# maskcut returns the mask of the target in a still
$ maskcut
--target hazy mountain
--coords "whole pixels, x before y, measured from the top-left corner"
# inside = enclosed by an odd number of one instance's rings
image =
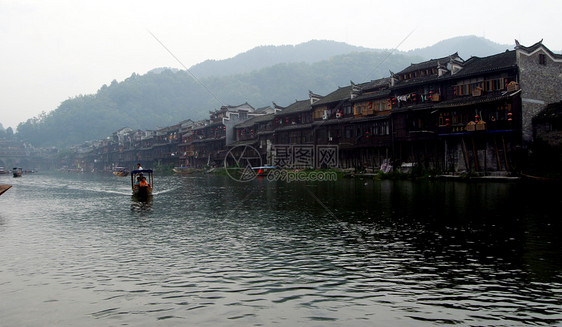
[[[514,49],[515,44],[511,45],[499,44],[483,38],[472,35],[470,36],[461,36],[448,39],[439,42],[433,45],[424,48],[411,50],[403,53],[407,55],[414,55],[422,57],[428,60],[447,56],[458,52],[459,56],[465,60],[469,59],[472,56],[482,57],[491,55]]]
[[[356,52],[381,51],[379,50],[354,46],[341,42],[322,40],[313,40],[308,42],[296,45],[268,46],[260,46],[235,56],[235,57],[218,61],[216,60],[207,60],[188,68],[194,75],[199,77],[222,76],[247,73],[267,67],[282,63],[313,63],[328,59],[334,56]]]
[[[296,45],[270,46],[260,46],[231,58],[222,60],[207,60],[188,68],[194,75],[200,77],[221,76],[248,73],[267,67],[282,63],[313,63],[328,59],[334,56],[356,52],[385,52],[392,51],[387,49],[376,49],[354,46],[340,42],[324,40],[313,40],[308,42]],[[465,60],[473,56],[486,56],[502,52],[508,49],[513,49],[514,45],[504,45],[493,42],[484,38],[475,36],[460,36],[441,41],[433,45],[424,48],[416,49],[405,52],[396,51],[403,55],[420,57],[422,61],[447,56],[456,52]]]

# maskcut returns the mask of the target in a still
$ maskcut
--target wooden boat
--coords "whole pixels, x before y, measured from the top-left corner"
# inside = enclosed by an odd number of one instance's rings
[[[124,167],[115,167],[112,173],[113,173],[113,175],[121,177],[127,176],[129,173],[128,169]]]
[[[0,195],[1,195],[13,186],[11,185],[0,185]]]
[[[175,167],[171,170],[173,170],[175,174],[192,174],[195,170],[195,168],[187,167]]]
[[[3,167],[0,167],[0,175],[7,174],[10,172]]]
[[[521,173],[521,176],[525,178],[530,180],[545,181],[559,181],[561,180],[557,178],[547,177],[538,176],[526,174]]]
[[[133,195],[140,199],[146,199],[152,195],[153,187],[153,170],[147,169],[141,170],[134,170],[130,172],[131,178],[131,186]],[[142,183],[138,183],[137,180],[139,178],[144,178],[148,184],[145,186],[143,186]]]
[[[22,168],[16,167],[14,167],[12,171],[13,175],[13,177],[21,177],[23,173],[23,172]]]

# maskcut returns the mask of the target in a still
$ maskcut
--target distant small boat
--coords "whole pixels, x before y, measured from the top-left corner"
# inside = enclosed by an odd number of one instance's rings
[[[115,169],[113,171],[113,175],[121,177],[127,176],[129,173],[128,169],[124,167],[115,167]]]
[[[57,169],[58,171],[63,172],[76,173],[80,173],[84,172],[84,169],[82,168],[70,168],[65,167]]]
[[[13,177],[21,177],[23,173],[23,172],[22,168],[16,167],[14,167],[12,171],[13,175]]]
[[[177,174],[190,174],[194,172],[195,172],[196,169],[191,167],[174,167],[172,170]]]
[[[10,172],[3,167],[0,167],[0,175],[7,174]]]
[[[134,196],[141,200],[146,199],[152,195],[153,187],[153,170],[147,169],[142,170],[134,170],[130,172],[131,176],[131,184],[133,195]],[[145,179],[145,182],[136,180],[140,177]]]

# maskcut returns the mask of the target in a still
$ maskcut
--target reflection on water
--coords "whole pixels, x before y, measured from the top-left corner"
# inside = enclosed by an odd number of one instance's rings
[[[132,212],[141,213],[143,214],[148,213],[152,211],[153,196],[149,196],[144,198],[140,198],[137,196],[132,195],[134,196],[131,196],[131,210]]]
[[[238,183],[221,176],[156,176],[153,200],[142,203],[131,197],[129,181],[112,176],[86,175],[29,175],[19,180],[0,200],[0,320],[7,325],[172,325],[211,326],[292,325],[313,326],[476,325],[499,326],[557,325],[562,323],[562,256],[558,212],[561,202],[553,185],[517,183],[480,183],[344,180],[333,183],[281,183],[258,179],[250,183]]]

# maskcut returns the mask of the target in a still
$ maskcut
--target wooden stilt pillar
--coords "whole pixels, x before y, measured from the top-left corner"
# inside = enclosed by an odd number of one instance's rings
[[[472,138],[473,153],[473,157],[475,165],[475,171],[479,171],[479,166],[477,152],[475,142],[474,135]]]
[[[469,170],[471,169],[470,162],[468,156],[468,154],[465,141],[463,137],[461,137],[462,145],[463,155],[465,163],[465,166],[467,170]]]
[[[508,161],[507,154],[506,146],[504,136],[502,136],[502,143],[503,147],[504,155],[506,170],[507,171],[509,171],[509,165]]]
[[[500,171],[502,170],[501,157],[500,157],[498,148],[497,143],[496,137],[494,135],[494,143],[496,158],[497,163],[497,167],[498,171]]]

